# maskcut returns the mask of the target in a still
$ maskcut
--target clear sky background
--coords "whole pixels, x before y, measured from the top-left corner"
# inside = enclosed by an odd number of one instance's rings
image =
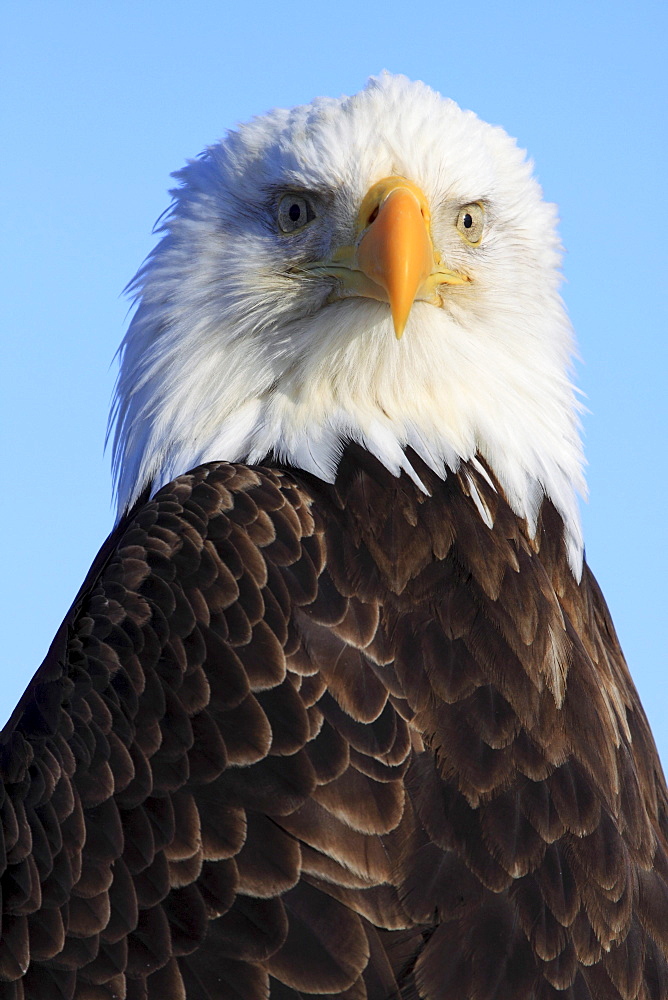
[[[420,79],[513,134],[532,155],[547,197],[560,205],[567,301],[581,348],[576,377],[590,411],[584,418],[590,499],[583,511],[588,558],[605,594],[666,765],[668,761],[667,624],[667,332],[666,51],[668,20],[666,1],[521,0],[515,3],[419,4],[387,2],[227,2],[6,0],[0,26],[0,173],[0,265],[2,444],[0,725],[43,656],[112,521],[109,456],[102,454],[106,421],[116,368],[112,358],[126,326],[129,303],[120,293],[154,243],[152,225],[169,202],[170,173],[237,122],[268,109],[356,91],[382,67]]]

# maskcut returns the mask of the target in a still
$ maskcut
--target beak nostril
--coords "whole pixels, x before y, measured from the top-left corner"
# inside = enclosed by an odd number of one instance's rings
[[[374,222],[378,215],[379,211],[379,210],[378,206],[376,206],[371,213],[368,219],[368,223],[366,224],[370,225]]]

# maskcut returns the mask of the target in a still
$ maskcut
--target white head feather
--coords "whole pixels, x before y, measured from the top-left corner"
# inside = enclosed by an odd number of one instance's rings
[[[153,490],[200,463],[215,460],[258,462],[272,451],[291,464],[332,482],[344,441],[358,440],[395,475],[404,469],[417,480],[403,450],[410,445],[440,476],[480,453],[492,468],[514,510],[533,527],[542,496],[547,494],[563,516],[572,569],[581,572],[582,542],[576,494],[584,491],[576,396],[568,378],[573,334],[560,297],[560,251],[554,206],[545,203],[525,155],[510,137],[420,83],[383,73],[352,98],[320,99],[294,110],[275,110],[240,127],[174,176],[180,181],[162,239],[132,283],[140,302],[123,344],[114,410],[114,464],[120,513],[150,484]],[[471,283],[445,292],[442,309],[421,300],[413,305],[403,339],[394,338],[389,305],[361,297],[328,302],[334,281],[300,270],[352,238],[354,221],[365,193],[379,178],[399,174],[420,185],[431,207],[433,241],[446,267],[466,269]],[[309,191],[319,207],[316,220],[292,239],[278,232],[276,200],[285,191]],[[452,224],[460,205],[476,201],[486,204],[486,234],[479,248],[466,245]]]

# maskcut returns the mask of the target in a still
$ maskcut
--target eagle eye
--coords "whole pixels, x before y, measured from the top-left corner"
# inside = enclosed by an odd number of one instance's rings
[[[304,196],[293,194],[287,194],[281,197],[278,206],[278,225],[281,232],[285,234],[291,234],[300,231],[315,218],[316,214],[310,202]]]
[[[463,206],[459,211],[456,224],[458,230],[467,242],[473,245],[478,245],[482,238],[484,226],[484,208],[480,203],[476,202]]]

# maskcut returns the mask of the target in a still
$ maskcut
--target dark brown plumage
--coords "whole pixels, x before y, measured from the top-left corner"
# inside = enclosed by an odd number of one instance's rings
[[[579,585],[568,569],[561,520],[545,499],[535,537],[473,466],[465,469],[493,517],[493,528],[484,525],[463,474],[438,479],[413,455],[411,459],[433,495],[422,494],[405,476],[397,480],[357,446],[350,446],[333,488],[294,470],[209,464],[177,479],[126,517],[104,547],[47,658],[3,733],[1,1000],[314,1000],[315,996],[355,1000],[657,1000],[668,997],[668,795],[648,727],[596,582],[586,567]]]

